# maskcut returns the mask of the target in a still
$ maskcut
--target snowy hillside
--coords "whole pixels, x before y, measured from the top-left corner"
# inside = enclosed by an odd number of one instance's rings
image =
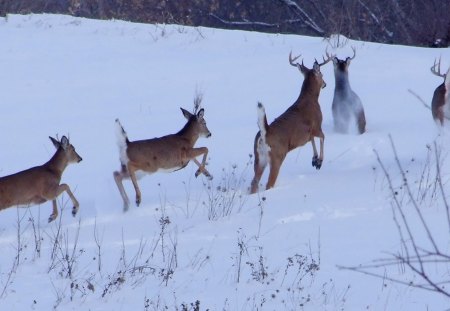
[[[56,222],[46,223],[51,211],[51,201],[28,209],[11,208],[0,212],[0,310],[140,310],[197,310],[220,310],[442,310],[450,307],[450,301],[441,294],[393,282],[389,278],[420,284],[424,281],[402,264],[387,265],[371,270],[386,278],[378,278],[340,268],[366,265],[404,252],[391,207],[392,199],[389,183],[391,179],[420,247],[429,247],[429,242],[404,189],[388,135],[392,137],[401,163],[436,243],[448,255],[449,231],[445,207],[435,179],[434,141],[440,153],[440,170],[445,190],[449,186],[448,132],[439,130],[426,107],[407,90],[411,90],[430,104],[433,91],[443,81],[429,72],[435,58],[442,56],[442,72],[450,66],[450,49],[428,49],[348,41],[345,46],[336,48],[337,40],[164,25],[146,25],[115,21],[98,21],[55,15],[10,16],[0,19],[0,88],[1,92],[0,177],[46,162],[55,151],[47,136],[67,135],[84,161],[67,167],[62,181],[70,185],[81,206],[75,219],[66,194],[57,200],[64,208]],[[274,189],[248,196],[248,188],[253,175],[252,158],[254,137],[257,132],[256,102],[263,102],[270,123],[298,97],[304,76],[288,63],[288,53],[301,54],[306,66],[311,67],[314,58],[321,59],[327,49],[341,57],[351,56],[351,45],[358,53],[350,68],[350,83],[364,104],[368,132],[359,136],[334,133],[331,109],[334,87],[333,64],[321,68],[327,85],[320,95],[325,137],[324,162],[319,172],[311,166],[312,149],[310,143],[288,154]],[[141,178],[142,204],[123,214],[121,198],[111,174],[120,167],[113,120],[119,118],[131,140],[151,138],[177,132],[186,123],[179,106],[191,111],[196,90],[204,94],[203,106],[211,138],[200,138],[196,145],[209,147],[208,169],[215,178],[210,182],[204,177],[194,178],[196,168],[192,162],[185,169],[169,174],[155,174]],[[448,264],[427,263],[427,274],[449,282]],[[391,176],[388,180],[376,160],[375,149]],[[134,201],[132,182],[124,181],[129,198]]]

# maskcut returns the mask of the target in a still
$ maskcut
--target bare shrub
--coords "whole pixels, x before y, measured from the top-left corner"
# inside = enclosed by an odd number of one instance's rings
[[[399,235],[401,249],[395,253],[390,253],[390,257],[376,260],[371,264],[339,268],[346,269],[412,287],[433,292],[450,298],[450,291],[446,286],[450,281],[447,272],[450,266],[450,255],[447,249],[449,240],[437,240],[436,234],[432,232],[430,224],[423,212],[424,207],[419,204],[423,202],[428,202],[424,199],[437,194],[441,200],[440,207],[445,216],[441,218],[442,224],[446,224],[450,233],[450,216],[449,207],[444,189],[445,182],[443,181],[441,168],[442,162],[442,150],[435,142],[432,148],[428,147],[430,151],[434,154],[434,158],[427,157],[427,162],[423,170],[418,184],[414,189],[414,181],[412,182],[399,158],[393,139],[389,136],[399,178],[395,178],[382,161],[377,151],[374,150],[378,163],[382,170],[386,180],[390,194],[393,218]],[[403,273],[399,275],[396,269],[402,266]],[[433,170],[431,164],[434,159]]]
[[[218,179],[208,181],[204,183],[204,187],[206,194],[206,200],[202,201],[207,211],[208,220],[216,220],[223,217],[229,216],[233,211],[240,212],[245,204],[248,197],[245,190],[246,178],[245,178],[247,170],[251,164],[251,155],[249,155],[249,160],[241,171],[238,171],[238,165],[232,165],[230,170],[222,169],[222,176]]]

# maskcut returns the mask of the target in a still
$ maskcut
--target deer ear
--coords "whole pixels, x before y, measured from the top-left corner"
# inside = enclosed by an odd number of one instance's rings
[[[52,137],[49,136],[49,137],[51,141],[57,150],[59,148],[61,144],[60,143],[60,142]]]
[[[193,115],[188,111],[180,107],[181,110],[185,118],[189,120]]]
[[[203,108],[201,109],[200,110],[197,114],[197,118],[202,119],[204,116],[204,109]]]
[[[297,65],[300,72],[305,76],[307,73],[309,69],[303,64],[303,62],[302,60],[302,64],[299,64]]]
[[[69,141],[67,137],[65,136],[64,135],[61,139],[61,143],[60,141],[61,146],[65,151],[66,149],[69,145]]]
[[[316,60],[313,65],[313,70],[317,72],[320,72],[320,66]]]

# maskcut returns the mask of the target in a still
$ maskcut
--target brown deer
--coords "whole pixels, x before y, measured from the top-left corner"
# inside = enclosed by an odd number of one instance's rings
[[[281,166],[288,152],[311,141],[313,151],[312,166],[320,170],[323,160],[324,135],[321,128],[322,120],[322,113],[318,100],[321,89],[326,86],[319,68],[331,60],[331,56],[326,52],[327,58],[324,58],[322,63],[314,62],[312,69],[309,69],[302,64],[294,63],[301,55],[292,59],[292,53],[289,54],[289,63],[293,66],[297,67],[304,76],[304,79],[298,99],[282,114],[269,125],[266,116],[264,108],[262,104],[258,102],[258,125],[260,130],[256,135],[254,143],[254,156],[255,154],[254,171],[255,174],[251,184],[251,194],[258,191],[259,182],[266,166],[270,164],[270,171],[266,189],[272,188],[276,181]],[[318,155],[314,137],[319,137],[320,141],[320,154]]]
[[[69,143],[69,139],[64,136],[59,141],[49,136],[57,151],[47,163],[11,175],[5,176],[0,178],[0,210],[15,206],[28,206],[43,203],[52,199],[53,211],[48,220],[50,222],[56,219],[58,214],[56,199],[63,191],[67,192],[73,204],[72,215],[75,216],[79,208],[79,204],[72,192],[67,184],[59,184],[64,170],[71,163],[79,163],[82,159],[76,152],[74,147]]]
[[[127,211],[129,207],[129,201],[122,182],[123,179],[130,178],[135,189],[136,195],[136,203],[138,207],[141,200],[141,192],[137,182],[136,171],[142,171],[146,173],[165,172],[172,172],[184,168],[192,160],[199,167],[195,174],[196,178],[201,173],[212,180],[211,174],[207,171],[205,167],[208,150],[206,147],[193,148],[199,137],[210,137],[211,134],[207,127],[204,117],[204,108],[197,111],[199,107],[198,97],[196,100],[196,107],[193,114],[182,108],[180,108],[184,116],[188,120],[185,125],[179,132],[162,137],[144,140],[133,141],[129,141],[126,133],[120,123],[118,119],[116,119],[118,142],[120,153],[121,170],[113,173],[114,178],[124,203],[124,211]],[[201,163],[195,158],[203,154]]]
[[[344,60],[339,59],[335,55],[332,59],[334,67],[335,81],[335,88],[332,106],[332,111],[335,130],[340,133],[348,133],[350,129],[355,128],[359,134],[363,134],[366,129],[366,121],[363,106],[359,97],[352,89],[350,86],[348,69],[352,60],[356,57],[356,50],[352,46],[353,53],[353,57],[348,57]]]
[[[441,60],[437,61],[435,60],[434,64],[431,68],[431,72],[435,75],[444,78],[444,82],[436,88],[433,95],[431,108],[433,119],[437,122],[442,126],[445,120],[449,120],[450,116],[450,67],[447,74],[441,74],[440,69],[440,64]]]

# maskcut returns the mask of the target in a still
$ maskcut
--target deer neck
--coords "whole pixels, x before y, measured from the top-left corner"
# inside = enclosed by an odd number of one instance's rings
[[[68,162],[65,157],[64,152],[60,147],[55,153],[51,159],[45,164],[43,165],[45,166],[50,170],[61,176],[68,164]]]
[[[349,90],[350,88],[348,72],[339,71],[335,71],[335,89],[338,90]]]
[[[317,85],[318,84],[313,82],[308,79],[303,82],[300,94],[297,100],[297,104],[302,102],[307,98],[313,98],[317,99],[319,96],[321,88],[321,86]]]
[[[189,122],[175,135],[177,135],[184,138],[184,139],[188,140],[190,145],[193,146],[198,139],[199,137],[198,133],[195,131],[194,126],[192,126],[191,122]]]

